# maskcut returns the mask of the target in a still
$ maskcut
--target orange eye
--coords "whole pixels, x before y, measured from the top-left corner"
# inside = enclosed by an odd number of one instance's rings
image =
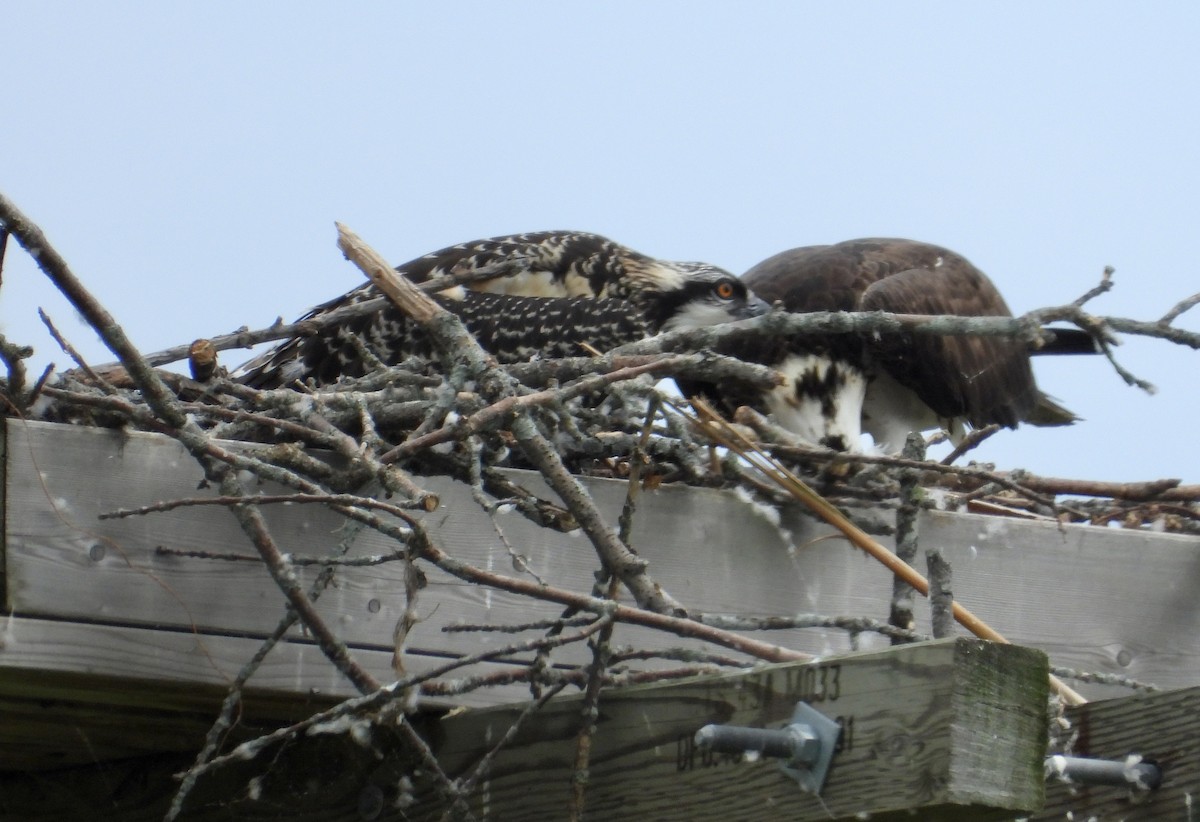
[[[722,281],[716,285],[714,290],[717,296],[723,299],[732,299],[735,294],[735,287],[730,281]]]

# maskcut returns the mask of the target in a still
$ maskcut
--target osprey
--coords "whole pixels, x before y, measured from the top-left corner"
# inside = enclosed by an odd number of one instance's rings
[[[440,292],[434,299],[459,316],[483,348],[503,362],[525,361],[535,357],[575,356],[584,353],[583,342],[603,350],[677,328],[699,327],[762,315],[769,306],[748,292],[743,282],[729,272],[703,263],[658,261],[596,235],[573,232],[542,232],[467,242],[431,253],[396,268],[415,282],[452,274],[485,274],[490,278]],[[344,376],[362,376],[369,368],[362,351],[389,366],[411,356],[432,354],[430,344],[423,331],[389,303],[379,310],[323,329],[315,335],[292,338],[242,366],[234,377],[252,387],[271,388],[308,380],[319,386],[332,383]],[[302,320],[319,318],[337,309],[381,296],[370,282],[311,310]]]
[[[871,434],[878,448],[889,453],[902,449],[908,433],[941,427],[959,442],[967,426],[1067,425],[1078,419],[1041,392],[1035,383],[1025,342],[1003,337],[884,334],[871,336],[837,335],[800,335],[787,339],[732,340],[718,349],[723,353],[776,367],[786,382],[764,396],[752,397],[722,388],[718,397],[725,407],[748,404],[769,412],[778,423],[806,440],[842,450],[859,450],[862,431]],[[803,247],[782,252],[754,266],[742,277],[746,285],[766,301],[780,303],[788,312],[841,311],[878,311],[909,314],[977,316],[1012,316],[1008,306],[987,276],[962,256],[937,245],[902,239],[858,239],[831,245]],[[1095,350],[1091,337],[1081,330],[1055,330],[1055,340],[1036,353],[1089,353]]]

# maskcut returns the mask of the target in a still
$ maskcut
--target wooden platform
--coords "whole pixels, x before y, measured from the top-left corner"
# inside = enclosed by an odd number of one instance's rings
[[[98,520],[98,514],[169,499],[202,496],[200,469],[173,440],[152,435],[6,420],[3,444],[3,610],[0,631],[0,772],[42,770],[166,751],[195,752],[228,682],[283,614],[281,597],[259,565],[162,555],[157,548],[253,554],[231,516],[217,507],[189,508],[125,519]],[[1016,643],[1045,650],[1052,664],[1123,675],[1175,689],[1200,683],[1200,602],[1193,593],[1200,564],[1200,538],[934,512],[920,517],[920,545],[940,548],[953,566],[955,596]],[[661,583],[690,608],[707,612],[762,616],[807,613],[885,617],[891,576],[840,539],[820,540],[828,529],[791,510],[778,527],[731,493],[665,486],[642,497],[632,541]],[[431,570],[418,608],[425,616],[410,638],[410,671],[511,638],[441,630],[459,623],[504,624],[557,615],[559,608],[471,586]],[[339,571],[338,583],[317,606],[376,677],[389,680],[392,631],[405,605],[400,568],[379,566]],[[272,655],[251,685],[247,724],[277,725],[355,692],[298,631]],[[465,487],[442,478],[421,480],[443,503],[425,518],[445,550],[467,562],[512,574],[513,561]],[[589,589],[597,560],[585,538],[537,528],[516,514],[494,520],[540,579],[579,592]],[[264,509],[282,549],[298,556],[323,556],[345,539],[353,556],[387,553],[393,547],[375,533],[347,531],[338,517],[312,505]],[[756,636],[822,656],[851,651],[843,632],[804,630]],[[646,647],[704,646],[622,625],[615,642]],[[622,481],[588,480],[599,507],[615,519],[626,492]],[[524,688],[469,693],[455,703],[477,709],[524,700]],[[1091,698],[1127,693],[1105,686],[1080,687]],[[537,476],[513,472],[521,482],[551,498]],[[885,647],[878,639],[864,638],[862,648]]]

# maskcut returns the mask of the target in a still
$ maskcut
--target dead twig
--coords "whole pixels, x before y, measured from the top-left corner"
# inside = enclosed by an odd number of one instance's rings
[[[918,547],[917,521],[920,510],[920,496],[922,492],[918,485],[918,471],[913,468],[906,468],[899,471],[899,505],[896,511],[896,557],[910,566],[914,562]],[[890,610],[889,623],[897,627],[912,630],[914,625],[913,589],[903,577],[898,575],[894,577]],[[924,439],[918,432],[908,435],[902,454],[904,459],[923,463],[925,454]],[[898,644],[894,638],[892,644]]]
[[[1172,324],[1178,317],[1198,304],[1200,304],[1200,292],[1180,301],[1158,320],[1158,324],[1168,326]]]

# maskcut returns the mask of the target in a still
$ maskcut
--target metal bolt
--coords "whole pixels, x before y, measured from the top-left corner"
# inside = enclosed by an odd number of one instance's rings
[[[797,764],[808,765],[815,763],[819,757],[821,744],[817,736],[809,726],[794,724],[782,729],[768,729],[722,725],[707,725],[698,730],[695,736],[695,743],[698,747],[711,749],[717,752],[727,753],[756,752],[764,756],[786,759]]]
[[[696,746],[719,752],[740,754],[750,752],[781,760],[778,764],[781,771],[796,782],[802,790],[818,795],[824,785],[841,731],[840,725],[802,701],[796,704],[790,724],[780,729],[770,729],[724,725],[707,725],[695,732],[694,741]]]
[[[1047,775],[1057,775],[1062,779],[1085,784],[1127,786],[1147,790],[1157,789],[1162,781],[1162,772],[1158,765],[1143,761],[1139,755],[1131,755],[1121,760],[1105,760],[1059,755],[1046,757],[1045,764]]]

